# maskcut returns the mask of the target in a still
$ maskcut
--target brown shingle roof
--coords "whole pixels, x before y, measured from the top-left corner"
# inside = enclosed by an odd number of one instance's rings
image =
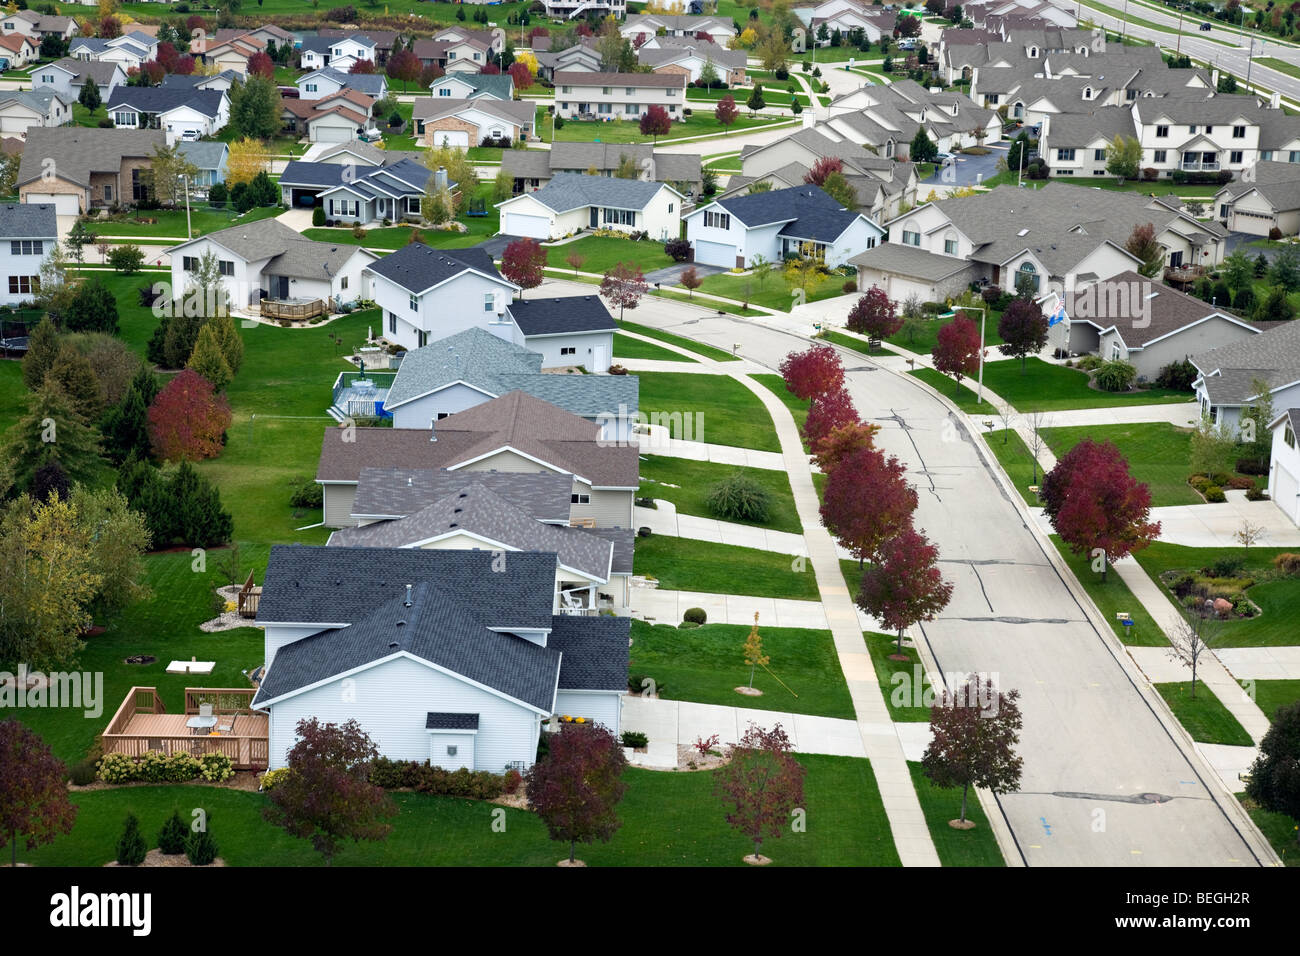
[[[657,87],[668,89],[685,89],[687,78],[685,74],[623,73],[562,71],[555,73],[553,81],[555,85],[628,87],[639,88]]]

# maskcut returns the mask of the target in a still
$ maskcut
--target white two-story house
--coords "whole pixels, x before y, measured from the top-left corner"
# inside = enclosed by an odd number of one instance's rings
[[[57,243],[58,232],[55,206],[51,204],[19,203],[0,204],[0,304],[12,307],[24,302],[31,302],[39,286],[41,265]]]
[[[673,121],[684,119],[686,85],[688,77],[684,74],[568,72],[558,71],[554,77],[556,115],[566,119],[616,119],[636,121],[653,105],[661,106]]]

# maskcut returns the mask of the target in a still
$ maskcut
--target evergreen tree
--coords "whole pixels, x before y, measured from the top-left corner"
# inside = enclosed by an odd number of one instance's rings
[[[70,400],[74,409],[80,417],[89,422],[97,419],[103,408],[102,391],[89,360],[70,342],[64,342],[47,374],[47,380],[55,381]]]
[[[755,82],[753,90],[746,104],[751,113],[756,113],[764,108],[766,104],[763,96],[762,83]]]
[[[46,374],[54,362],[59,352],[60,346],[59,334],[49,316],[47,314],[29,334],[28,350],[23,360],[22,367],[23,382],[29,390],[39,389],[44,382]]]
[[[125,461],[133,454],[140,458],[148,458],[151,448],[147,425],[147,404],[140,390],[133,386],[120,404],[109,409],[104,418],[101,427],[105,452],[109,459],[119,464]]]
[[[244,355],[244,345],[242,339],[232,318],[226,315],[209,318],[204,326],[211,329],[216,341],[220,348],[232,375],[237,374],[242,363]]]
[[[103,461],[100,455],[98,437],[75,410],[71,401],[56,382],[50,380],[27,397],[25,413],[6,434],[5,459],[9,462],[15,487],[22,491],[31,487],[36,470],[49,461],[57,459],[72,482],[88,482],[94,479]]]
[[[143,862],[147,854],[147,848],[139,829],[138,819],[133,814],[129,814],[125,821],[124,831],[117,845],[116,860],[120,866],[138,866]]]
[[[923,127],[919,126],[910,146],[910,161],[916,163],[932,163],[937,159],[938,151],[937,146],[931,141]]]
[[[204,320],[202,316],[184,314],[196,310],[191,309],[178,309],[167,324],[163,348],[164,366],[169,369],[179,369],[185,367],[192,353]]]
[[[183,461],[168,485],[167,496],[173,502],[176,536],[182,544],[194,547],[210,547],[228,543],[233,535],[233,518],[222,507],[218,490],[205,478],[200,475],[188,461]]]
[[[186,367],[193,370],[210,382],[216,391],[223,391],[232,379],[233,374],[211,326],[205,324],[200,330],[192,353]]]
[[[93,78],[87,77],[77,101],[88,110],[92,114],[99,109],[102,104],[102,99],[98,87]]]
[[[118,312],[116,299],[100,279],[96,278],[81,285],[66,308],[63,316],[65,327],[71,331],[97,331],[113,334],[118,332]]]

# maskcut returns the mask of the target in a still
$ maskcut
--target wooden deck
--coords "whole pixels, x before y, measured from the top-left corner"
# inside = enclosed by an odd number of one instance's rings
[[[269,744],[269,723],[267,714],[247,707],[256,691],[245,688],[187,688],[185,692],[185,713],[168,714],[153,687],[132,687],[101,737],[104,753],[119,753],[136,758],[151,750],[165,753],[184,752],[197,756],[209,753],[225,753],[236,769],[264,769],[268,766]],[[229,726],[229,732],[200,732],[188,726],[186,721],[199,714],[199,707],[205,704],[210,705],[218,726]]]

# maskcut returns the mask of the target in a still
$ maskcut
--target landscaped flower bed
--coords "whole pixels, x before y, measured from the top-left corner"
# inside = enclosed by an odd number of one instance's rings
[[[1210,566],[1195,570],[1173,570],[1161,574],[1161,582],[1175,597],[1184,608],[1199,614],[1209,612],[1219,620],[1239,620],[1257,617],[1261,612],[1260,607],[1248,598],[1246,592],[1258,582],[1256,577],[1243,572],[1243,560],[1235,557],[1223,557]]]

